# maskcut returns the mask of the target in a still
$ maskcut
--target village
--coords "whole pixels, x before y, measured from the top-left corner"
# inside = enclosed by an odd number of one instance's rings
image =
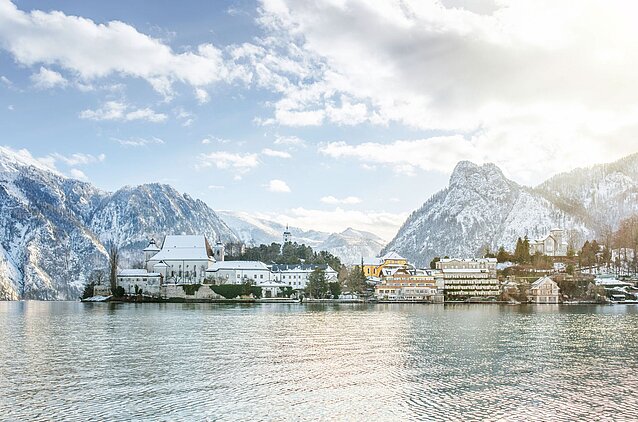
[[[83,299],[90,301],[113,300],[140,301],[201,301],[330,302],[422,303],[500,303],[515,304],[638,303],[637,279],[582,266],[575,270],[573,263],[577,262],[561,229],[553,229],[543,238],[530,241],[518,239],[516,254],[525,255],[531,264],[526,266],[516,265],[516,257],[508,254],[502,248],[497,255],[488,252],[482,257],[446,257],[433,259],[428,268],[418,267],[394,251],[372,258],[362,258],[359,264],[348,266],[337,263],[334,268],[328,263],[281,263],[252,260],[227,259],[244,253],[243,244],[239,251],[227,251],[227,246],[218,241],[212,245],[204,235],[167,235],[160,245],[152,238],[142,252],[144,256],[143,268],[113,268],[114,281],[99,280],[90,284]],[[293,244],[291,233],[285,229],[280,248]]]

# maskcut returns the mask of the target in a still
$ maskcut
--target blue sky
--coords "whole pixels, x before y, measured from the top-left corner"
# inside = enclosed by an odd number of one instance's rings
[[[65,175],[89,181],[104,190],[151,182],[164,182],[205,201],[214,209],[244,211],[306,228],[338,232],[350,226],[376,233],[389,240],[407,215],[444,186],[457,161],[494,162],[512,179],[531,186],[560,171],[614,159],[637,150],[638,92],[633,72],[637,63],[636,28],[627,16],[632,3],[610,5],[586,0],[576,12],[568,2],[363,1],[355,0],[291,1],[286,0],[194,2],[143,1],[127,2],[84,1],[40,2],[0,0],[0,124],[4,146],[27,152]]]

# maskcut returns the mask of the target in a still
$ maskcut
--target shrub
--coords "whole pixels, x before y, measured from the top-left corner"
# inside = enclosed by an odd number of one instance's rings
[[[186,295],[195,295],[195,294],[199,289],[201,286],[201,284],[183,284],[182,287]]]

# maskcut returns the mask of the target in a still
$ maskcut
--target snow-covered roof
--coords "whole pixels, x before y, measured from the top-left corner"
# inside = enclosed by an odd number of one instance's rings
[[[163,261],[161,261],[159,262],[152,267],[154,268],[165,268],[169,266]]]
[[[531,284],[530,288],[537,288],[541,286],[543,284],[548,281],[554,284],[556,284],[550,277],[546,276],[540,278]]]
[[[151,239],[148,245],[143,251],[144,252],[148,252],[159,251],[160,249],[156,244],[154,239]]]
[[[337,272],[326,264],[271,264],[270,268],[272,272],[311,272],[317,269],[321,269],[327,272]]]
[[[158,273],[150,273],[145,269],[125,269],[118,272],[118,276],[126,276],[130,277],[134,276],[155,277],[160,276],[160,274]]]
[[[390,260],[388,259],[397,260],[405,260],[405,258],[404,258],[394,251],[390,251],[381,257],[382,260]]]
[[[161,250],[150,259],[153,261],[158,261],[163,260],[167,261],[186,260],[212,260],[212,252],[204,235],[168,235],[164,240]]]
[[[263,262],[257,261],[218,261],[213,264],[206,272],[215,272],[221,270],[262,270],[269,271],[268,267]]]
[[[364,259],[363,264],[365,266],[378,266],[382,264],[383,262],[381,258],[375,257],[377,258],[370,258]]]
[[[494,258],[444,258],[439,261],[443,263],[453,262],[451,261],[466,262],[479,262],[496,263],[498,259]]]

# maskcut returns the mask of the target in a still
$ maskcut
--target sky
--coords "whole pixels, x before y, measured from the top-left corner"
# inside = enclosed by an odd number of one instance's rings
[[[335,232],[350,227],[370,231],[389,241],[408,215],[444,186],[458,161],[493,162],[518,183],[533,186],[561,171],[617,159],[638,150],[638,27],[634,22],[638,6],[634,2],[574,1],[357,0],[167,1],[0,1],[0,145],[27,154],[67,176],[87,181],[106,191],[151,182],[163,182],[204,201],[214,209],[241,211],[301,228]]]

